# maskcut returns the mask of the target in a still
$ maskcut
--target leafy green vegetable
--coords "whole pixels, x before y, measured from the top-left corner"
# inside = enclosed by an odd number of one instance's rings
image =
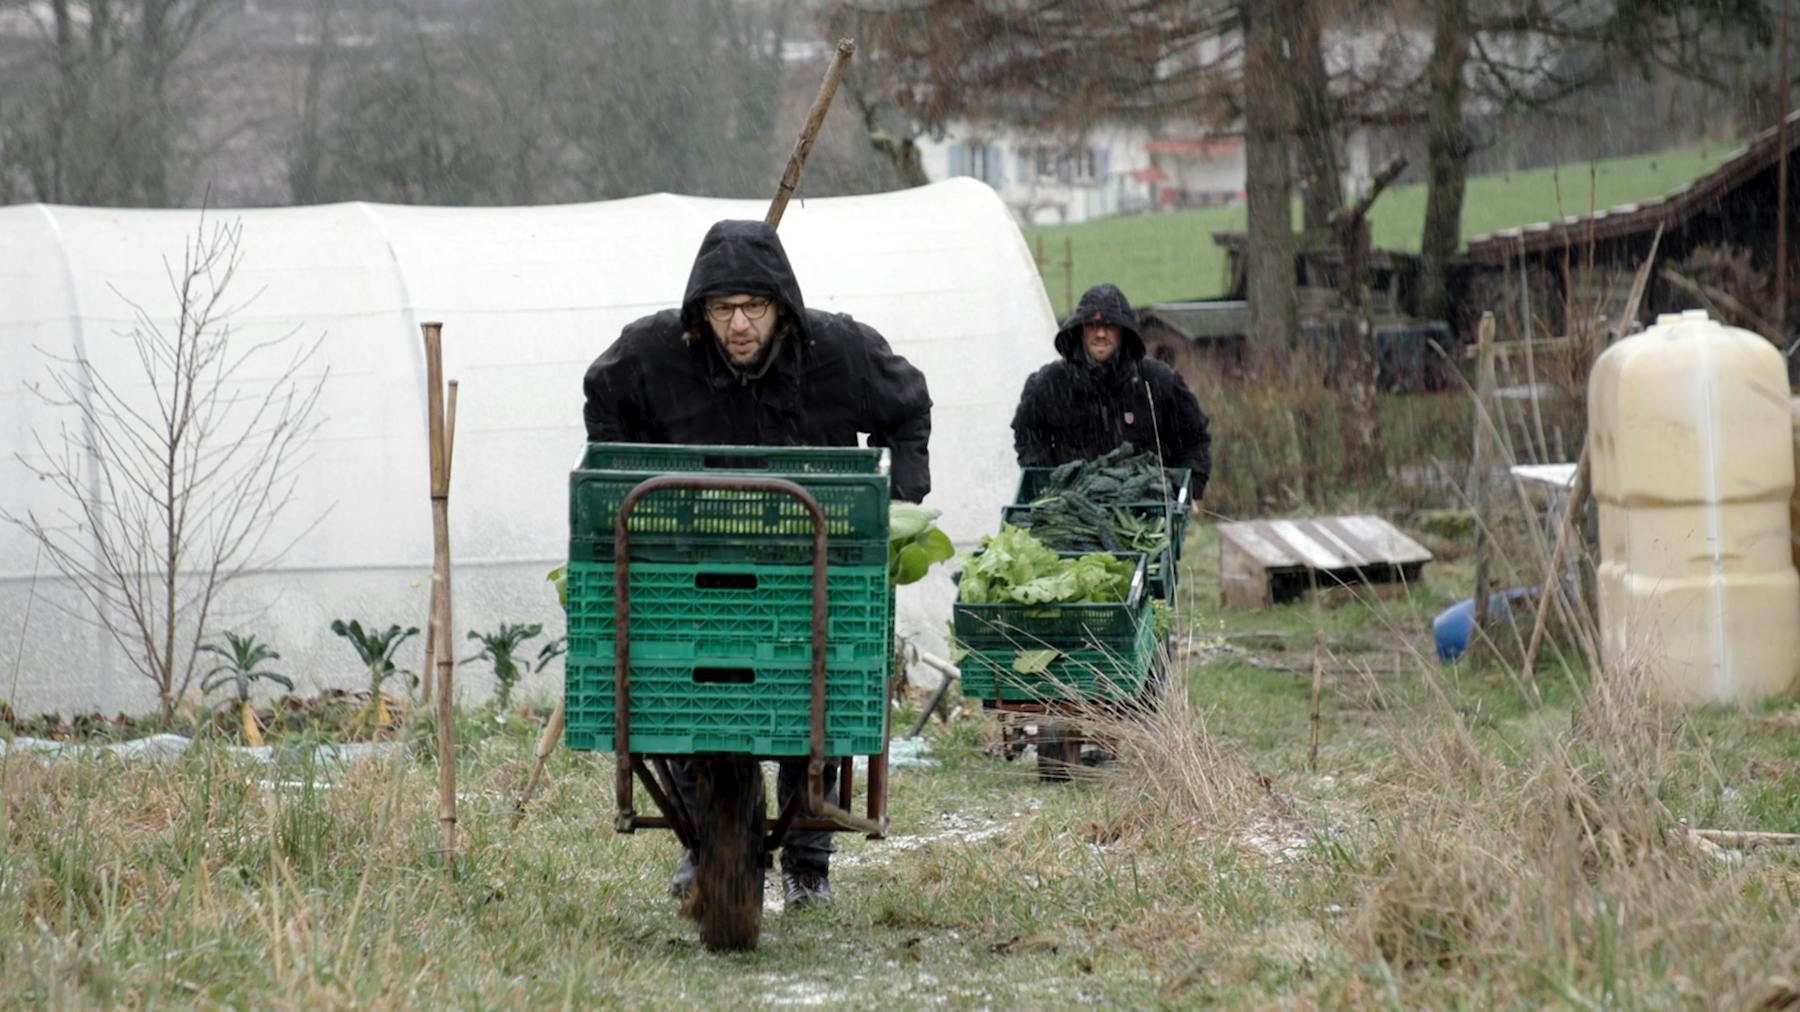
[[[1037,650],[1020,650],[1015,653],[1011,666],[1014,671],[1020,674],[1040,674],[1046,672],[1054,661],[1061,655],[1060,651],[1053,649],[1041,649]]]
[[[566,579],[567,573],[567,568],[566,564],[558,567],[548,572],[546,580],[553,583],[561,605],[566,610],[568,604]]]
[[[910,503],[896,502],[890,505],[890,532],[888,555],[890,584],[897,586],[912,583],[922,578],[933,564],[947,560],[955,556],[955,549],[947,535],[935,526],[935,521],[942,514],[939,510]]]
[[[1025,530],[1005,523],[999,533],[983,537],[980,550],[963,556],[959,599],[966,603],[984,604],[1003,603],[1038,604],[1063,603],[1106,603],[1126,600],[1136,563],[1104,553],[1092,553],[1075,558],[1063,558]]]

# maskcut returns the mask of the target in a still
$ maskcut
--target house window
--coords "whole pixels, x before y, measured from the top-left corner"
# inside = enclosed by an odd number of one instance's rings
[[[996,146],[980,142],[971,142],[965,146],[965,156],[962,174],[982,180],[990,180],[996,171],[999,152]]]
[[[1039,181],[1090,183],[1105,180],[1107,157],[1105,151],[1082,146],[1038,146],[1028,149],[1030,170]]]
[[[1070,148],[1069,157],[1072,178],[1077,181],[1087,182],[1092,181],[1096,178],[1096,158],[1095,151],[1090,148]]]

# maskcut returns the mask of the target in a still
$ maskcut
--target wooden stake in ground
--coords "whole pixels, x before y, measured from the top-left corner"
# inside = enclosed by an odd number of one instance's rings
[[[451,470],[451,448],[446,420],[444,387],[441,357],[441,323],[429,322],[421,324],[425,345],[428,391],[428,440],[430,459],[430,494],[433,524],[434,552],[433,583],[436,590],[436,642],[435,646],[439,787],[438,812],[440,850],[457,850],[454,753],[453,748],[453,664],[449,633],[452,611],[451,575],[447,509]]]
[[[1323,666],[1322,659],[1322,632],[1315,621],[1312,663],[1312,684],[1310,718],[1310,738],[1308,762],[1309,771],[1316,774],[1320,731],[1320,703],[1322,691]]]
[[[1488,510],[1488,470],[1491,466],[1488,433],[1491,423],[1490,411],[1496,383],[1494,361],[1494,317],[1491,311],[1483,313],[1478,328],[1477,351],[1477,374],[1472,471],[1470,481],[1470,499],[1475,521],[1473,624],[1468,646],[1473,647],[1486,630],[1488,618],[1488,539],[1486,526]]]
[[[778,185],[765,219],[772,227],[779,225],[789,199],[797,188],[803,167],[838,86],[856,49],[855,42],[845,37],[837,42],[836,50],[820,88],[809,111],[807,119],[791,153],[786,169]]]
[[[440,586],[434,565],[434,573],[430,588],[427,619],[425,627],[424,660],[421,670],[420,697],[422,701],[431,701],[435,699],[434,693],[437,651],[438,615],[440,604]],[[450,381],[445,428],[446,460],[453,459],[453,447],[456,417],[457,381]]]
[[[794,147],[764,220],[772,227],[778,227],[789,199],[797,188],[804,165],[837,88],[856,49],[855,41],[845,38],[838,41],[835,53]],[[560,741],[566,718],[564,699],[559,701],[539,740],[533,769],[516,805],[512,825],[517,827],[542,775],[546,759]]]

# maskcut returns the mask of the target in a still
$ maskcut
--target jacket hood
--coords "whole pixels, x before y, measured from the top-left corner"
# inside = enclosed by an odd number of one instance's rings
[[[1055,348],[1064,359],[1075,363],[1086,362],[1081,340],[1082,326],[1093,323],[1104,323],[1119,327],[1121,331],[1119,355],[1128,360],[1142,360],[1146,349],[1137,328],[1137,320],[1123,292],[1115,285],[1104,283],[1090,288],[1083,294],[1074,311],[1063,323],[1055,338]]]
[[[714,223],[703,239],[692,266],[681,307],[681,321],[690,332],[709,336],[703,304],[708,297],[737,293],[766,296],[775,299],[804,334],[806,322],[805,308],[799,285],[775,229],[763,221],[725,220]]]

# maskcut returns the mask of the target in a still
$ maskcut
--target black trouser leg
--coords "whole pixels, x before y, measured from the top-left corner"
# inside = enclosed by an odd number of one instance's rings
[[[688,762],[681,760],[671,760],[667,763],[679,803],[685,811],[690,826],[694,828],[695,834],[699,833],[700,816],[695,779]]]
[[[783,871],[818,873],[828,873],[830,856],[834,851],[833,835],[830,831],[789,829],[782,849],[780,863]],[[819,813],[810,811],[805,801],[807,758],[795,758],[780,761],[777,785],[777,811],[784,811],[789,799],[798,793],[802,798],[800,815],[815,816]],[[825,759],[822,780],[823,800],[834,806],[838,804],[837,777],[837,759]]]

